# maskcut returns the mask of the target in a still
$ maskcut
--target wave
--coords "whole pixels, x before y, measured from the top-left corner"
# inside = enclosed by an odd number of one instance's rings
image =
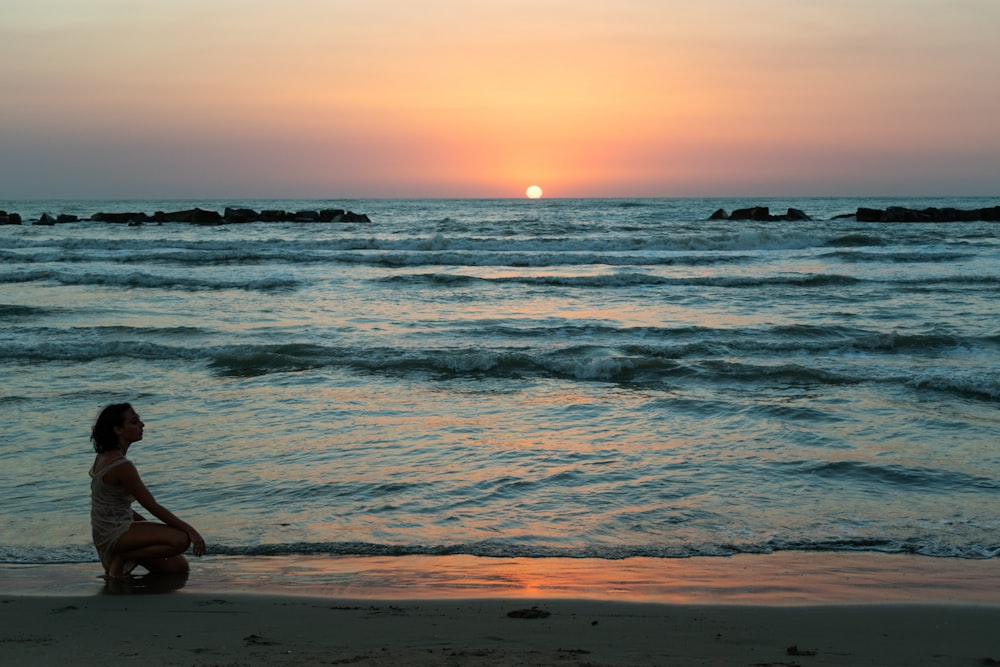
[[[113,262],[120,265],[169,265],[198,267],[227,265],[248,266],[268,264],[297,265],[332,265],[336,264],[387,267],[452,266],[487,267],[538,267],[604,265],[611,266],[708,266],[756,261],[751,255],[732,253],[660,254],[648,251],[636,252],[619,248],[600,251],[575,250],[569,251],[537,250],[454,250],[386,251],[373,248],[356,247],[349,250],[326,251],[307,248],[284,249],[244,247],[200,251],[196,250],[173,249],[147,252],[141,256],[117,256],[110,258],[106,255],[66,254],[62,251],[52,250],[26,255],[0,252],[0,260],[8,264],[58,264],[62,265]]]
[[[478,236],[440,232],[422,236],[406,235],[401,238],[347,235],[288,238],[276,236],[227,239],[196,239],[170,238],[155,239],[152,245],[150,238],[116,238],[111,246],[106,239],[70,237],[38,239],[27,237],[5,239],[4,250],[11,259],[30,256],[26,251],[34,251],[48,257],[74,256],[78,259],[114,256],[148,258],[181,251],[206,255],[217,253],[234,257],[279,256],[284,260],[304,252],[318,254],[342,251],[427,252],[447,251],[480,253],[611,252],[656,252],[798,250],[813,247],[829,247],[837,239],[819,230],[745,229],[708,232],[690,228],[682,232],[626,236],[608,233],[602,229],[600,234],[583,233],[547,236],[513,234],[500,236]]]
[[[918,390],[929,390],[990,401],[1000,400],[1000,374],[987,371],[950,370],[929,374],[920,370],[907,370],[890,375],[872,365],[847,363],[830,368],[827,358],[835,346],[829,340],[757,341],[752,338],[727,338],[721,333],[713,340],[690,340],[664,344],[580,345],[548,346],[436,348],[411,349],[321,345],[310,343],[259,344],[188,347],[149,341],[153,333],[178,338],[191,337],[191,330],[166,329],[141,335],[117,333],[127,340],[100,340],[93,336],[64,335],[60,330],[40,330],[25,337],[33,342],[0,341],[0,358],[7,362],[87,362],[112,358],[202,364],[223,377],[252,377],[325,368],[392,376],[422,376],[430,380],[542,377],[646,387],[669,386],[678,381],[760,383],[815,385],[887,384]],[[911,335],[902,347],[889,335],[879,353],[910,353],[919,347],[951,345],[949,337],[929,336],[923,341]],[[840,351],[858,350],[856,339],[838,343]],[[823,366],[809,364],[813,352],[823,352]],[[744,362],[732,359],[742,353],[749,357]],[[773,364],[766,355],[777,355]]]
[[[688,288],[702,287],[732,289],[780,287],[818,288],[867,284],[888,284],[912,291],[924,291],[942,287],[959,287],[967,289],[991,291],[1000,284],[1000,276],[970,276],[964,275],[912,278],[862,278],[841,274],[803,274],[758,276],[718,276],[672,277],[634,271],[622,271],[595,275],[525,275],[492,277],[468,276],[434,272],[396,275],[375,279],[379,283],[389,285],[433,285],[449,287],[464,284],[502,284],[590,289],[653,286]],[[293,291],[306,285],[308,280],[280,271],[241,279],[230,277],[222,278],[188,272],[159,274],[140,271],[86,272],[80,273],[47,268],[0,272],[0,284],[47,283],[65,286],[89,286],[132,289],[155,289],[189,291],[210,291],[233,290],[269,292]],[[502,265],[520,267],[532,266],[537,267],[556,266],[556,262],[547,260],[537,264],[512,262],[507,258]],[[655,265],[670,264],[674,261],[642,260],[638,264]],[[615,267],[615,261],[604,257],[599,263]],[[7,315],[27,315],[27,311],[8,310]],[[637,263],[629,259],[619,258],[624,265],[633,266]],[[560,265],[574,265],[574,261],[563,261]],[[592,258],[579,262],[590,266]],[[452,266],[462,266],[454,261],[449,261]]]
[[[54,310],[50,308],[43,308],[30,306],[6,304],[0,304],[0,318],[9,319],[19,318],[28,319],[49,314]]]
[[[892,281],[896,284],[910,288],[923,289],[939,286],[951,286],[955,285],[970,286],[983,286],[990,288],[996,286],[1000,286],[1000,275],[995,276],[987,275],[978,275],[974,276],[966,275],[947,275],[942,276],[911,279],[907,279]]]
[[[691,227],[668,234],[644,228],[628,234],[592,234],[534,237],[512,231],[509,236],[477,236],[440,232],[422,237],[401,233],[399,237],[351,236],[286,238],[277,236],[216,239],[165,238],[157,239],[135,238],[49,238],[17,237],[4,240],[0,261],[9,267],[38,265],[40,270],[98,263],[112,263],[118,266],[177,266],[181,267],[347,265],[400,268],[436,266],[477,267],[532,267],[585,266],[642,267],[739,265],[766,262],[774,252],[815,250],[818,257],[852,264],[869,263],[906,264],[951,263],[978,256],[968,244],[952,250],[953,241],[938,239],[931,245],[888,250],[885,239],[864,234],[839,234],[821,230],[745,229],[718,231]],[[150,279],[138,273],[130,279],[140,282]],[[7,276],[4,282],[33,279]]]
[[[970,559],[986,559],[1000,556],[1000,543],[988,544],[956,545],[944,542],[933,536],[923,535],[907,539],[861,539],[853,538],[814,540],[792,539],[771,539],[760,542],[656,545],[652,544],[602,544],[574,547],[554,547],[521,544],[502,540],[440,545],[402,545],[356,542],[310,543],[306,542],[249,546],[237,545],[213,546],[213,553],[236,556],[324,555],[353,556],[439,556],[466,555],[500,558],[589,558],[605,560],[619,560],[638,557],[657,558],[727,557],[742,554],[765,554],[783,551],[868,551]]]
[[[831,258],[853,263],[939,263],[954,262],[972,259],[977,255],[969,253],[949,252],[909,252],[903,251],[880,253],[840,250],[818,255],[820,257]]]
[[[975,399],[990,400],[996,401],[1000,400],[1000,371],[991,373],[984,371],[959,376],[942,374],[926,375],[921,375],[908,380],[907,385],[920,390],[929,390],[944,393],[957,395]]]
[[[300,286],[301,281],[287,274],[273,274],[245,280],[211,278],[206,276],[194,277],[189,274],[181,275],[160,275],[143,272],[116,273],[78,273],[49,269],[27,270],[0,272],[0,284],[12,284],[38,282],[51,283],[66,286],[92,286],[137,289],[173,289],[189,291],[243,290],[268,292],[290,290]]]
[[[888,485],[920,490],[925,493],[941,493],[950,495],[966,492],[972,493],[986,491],[993,493],[1000,490],[1000,480],[952,471],[910,466],[890,465],[879,465],[866,462],[852,461],[837,461],[833,462],[792,462],[779,465],[794,468],[799,474],[839,480],[862,482],[874,482],[881,488]]]
[[[877,246],[882,246],[886,245],[886,241],[881,237],[871,235],[862,233],[855,233],[832,237],[827,240],[824,244],[833,247],[854,247]]]
[[[425,236],[403,235],[399,238],[349,235],[288,238],[278,236],[217,239],[149,238],[115,238],[113,244],[102,238],[61,237],[56,239],[6,238],[0,259],[13,263],[78,263],[112,261],[120,263],[172,263],[205,266],[223,263],[366,263],[396,266],[442,264],[493,266],[526,264],[535,265],[640,263],[691,264],[733,261],[732,255],[777,251],[881,245],[874,240],[860,244],[857,238],[834,235],[818,230],[757,229],[709,230],[692,227],[669,234],[638,228],[627,234],[569,232],[556,236],[527,236],[514,230],[509,235],[485,236],[439,232]]]
[[[907,537],[887,538],[836,537],[832,538],[774,537],[763,541],[659,544],[599,544],[559,547],[526,544],[511,540],[489,540],[477,542],[433,545],[356,542],[299,542],[260,544],[210,544],[211,556],[265,557],[302,556],[426,557],[464,555],[494,558],[562,558],[612,560],[637,558],[675,559],[701,557],[728,557],[744,554],[769,554],[779,552],[871,552],[972,560],[985,560],[1000,557],[1000,543],[954,543],[935,532]],[[64,564],[98,562],[92,544],[54,547],[0,547],[0,564]]]
[[[720,254],[679,255],[667,256],[644,253],[631,253],[623,251],[610,251],[601,253],[575,252],[504,252],[488,253],[446,251],[448,252],[362,254],[342,254],[327,258],[338,263],[396,268],[403,267],[444,266],[473,267],[529,267],[540,268],[566,266],[711,266],[725,264],[738,264],[756,260],[748,255]]]
[[[943,373],[933,377],[907,371],[892,375],[886,375],[879,371],[852,368],[836,371],[806,366],[801,364],[784,364],[772,365],[718,361],[708,361],[693,366],[704,370],[696,375],[702,380],[713,379],[717,381],[727,379],[750,383],[768,383],[777,382],[801,386],[879,384],[906,387],[914,390],[933,391],[979,400],[1000,401],[1000,373],[955,371],[952,375]]]
[[[816,287],[835,285],[850,285],[867,281],[855,277],[842,275],[813,274],[785,276],[747,277],[732,277],[726,276],[681,278],[667,277],[635,272],[619,272],[610,274],[579,276],[548,275],[544,276],[514,276],[492,277],[460,276],[438,273],[395,275],[378,280],[386,284],[409,284],[418,283],[444,285],[448,286],[467,283],[518,284],[540,286],[591,288],[649,286],[701,287],[744,288],[781,286]]]
[[[455,336],[492,339],[515,339],[545,341],[545,346],[505,347],[478,347],[407,350],[394,348],[329,346],[310,343],[253,344],[184,349],[173,346],[148,346],[152,350],[162,348],[163,359],[204,356],[213,359],[249,357],[271,354],[305,358],[400,358],[418,354],[429,358],[441,355],[468,356],[497,355],[495,359],[560,354],[585,357],[606,356],[687,359],[772,355],[785,356],[870,354],[885,355],[972,351],[1000,347],[1000,336],[965,336],[944,332],[902,334],[895,332],[882,333],[863,329],[798,325],[736,330],[701,327],[620,327],[602,324],[552,324],[524,325],[478,323],[454,329]],[[81,358],[128,353],[130,346],[145,350],[144,342],[155,337],[202,337],[212,334],[210,329],[186,326],[168,327],[99,326],[67,328],[10,328],[4,353],[10,358],[44,359],[51,352],[53,359],[63,359],[77,349]],[[586,338],[594,341],[584,345],[553,346],[560,340],[572,341]]]
[[[963,275],[911,278],[862,278],[841,274],[802,274],[759,276],[717,276],[671,277],[639,272],[622,272],[593,275],[533,275],[488,277],[435,273],[398,274],[378,279],[382,284],[424,284],[446,286],[461,284],[510,284],[557,287],[597,288],[648,286],[687,287],[702,287],[744,289],[764,287],[795,287],[810,288],[867,284],[893,285],[910,290],[928,290],[943,286],[990,290],[1000,283],[1000,277]]]

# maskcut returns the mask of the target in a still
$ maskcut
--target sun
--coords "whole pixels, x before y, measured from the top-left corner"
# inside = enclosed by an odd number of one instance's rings
[[[526,189],[526,196],[530,199],[538,199],[542,197],[543,191],[540,187],[536,185],[532,185]]]

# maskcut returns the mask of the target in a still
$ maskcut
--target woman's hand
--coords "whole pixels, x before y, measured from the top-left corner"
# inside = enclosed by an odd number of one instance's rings
[[[191,542],[192,554],[198,557],[204,555],[206,548],[205,542],[201,535],[196,530],[192,529],[188,533]]]

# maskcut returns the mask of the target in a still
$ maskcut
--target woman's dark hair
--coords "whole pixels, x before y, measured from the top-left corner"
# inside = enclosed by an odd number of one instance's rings
[[[95,451],[99,453],[116,450],[120,448],[117,434],[114,429],[122,425],[124,421],[124,414],[133,408],[129,403],[109,404],[100,413],[93,427],[91,437]]]

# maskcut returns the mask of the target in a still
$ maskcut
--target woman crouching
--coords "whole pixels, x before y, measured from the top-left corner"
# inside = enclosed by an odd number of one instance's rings
[[[93,539],[107,576],[113,579],[124,578],[138,564],[152,573],[186,573],[190,567],[183,554],[190,546],[196,557],[205,553],[205,542],[197,531],[157,502],[142,481],[135,466],[126,457],[129,446],[142,439],[144,424],[129,403],[112,404],[103,409],[93,426],[92,439],[97,456],[91,471],[91,519]],[[134,500],[163,523],[149,521],[131,508]]]

